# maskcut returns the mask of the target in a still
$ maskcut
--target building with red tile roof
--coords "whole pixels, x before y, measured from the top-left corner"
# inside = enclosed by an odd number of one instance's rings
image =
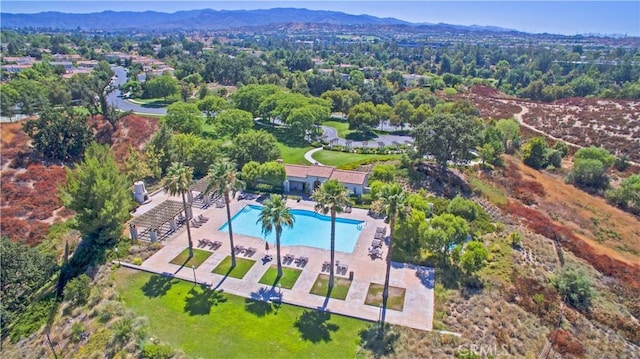
[[[296,165],[291,165],[287,164],[285,167],[287,177],[284,183],[285,192],[296,191],[301,191],[309,193],[326,181],[330,179],[335,179],[343,183],[350,193],[357,195],[363,195],[367,183],[368,173],[364,172],[340,170],[333,167],[317,165],[310,166]]]

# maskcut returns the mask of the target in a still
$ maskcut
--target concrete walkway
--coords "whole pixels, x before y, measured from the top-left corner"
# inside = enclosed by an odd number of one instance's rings
[[[315,148],[306,152],[304,155],[304,158],[309,162],[312,164],[316,164],[321,166],[325,166],[323,164],[312,158],[313,154],[324,149],[321,147],[318,148]]]
[[[265,244],[264,239],[234,234],[234,244],[259,249],[251,258],[256,261],[242,280],[212,273],[213,269],[230,254],[228,234],[217,229],[226,222],[226,209],[213,206],[206,209],[194,209],[194,216],[202,214],[209,219],[202,227],[192,229],[192,238],[197,249],[199,240],[205,238],[222,242],[222,246],[215,251],[205,248],[199,248],[213,253],[195,271],[198,282],[234,295],[261,300],[268,300],[274,296],[281,297],[282,302],[373,321],[378,321],[382,313],[380,308],[364,304],[370,283],[383,284],[386,270],[385,261],[378,259],[372,260],[368,255],[368,249],[376,231],[376,227],[385,227],[383,220],[369,217],[366,210],[354,209],[341,217],[365,221],[352,253],[336,252],[336,260],[348,266],[348,272],[354,271],[354,276],[346,300],[329,299],[309,293],[321,271],[323,263],[331,258],[328,250],[305,246],[282,246],[282,255],[289,254],[308,257],[310,261],[302,268],[302,273],[292,289],[280,289],[258,283],[260,278],[275,261],[263,263]],[[403,311],[386,310],[386,322],[423,330],[432,330],[434,299],[434,271],[430,268],[392,262],[390,285],[406,289]],[[168,263],[187,247],[186,229],[182,228],[161,243],[165,246],[144,262],[139,268],[147,271],[169,274],[181,279],[193,281],[193,269]],[[153,201],[134,213],[139,216],[169,197],[162,192],[153,197]],[[287,205],[294,209],[304,209],[313,211],[314,202],[288,200]],[[251,200],[233,201],[231,205],[232,213],[236,213],[248,204],[260,204]],[[313,228],[309,228],[309,237],[314,235]],[[330,238],[317,238],[318,241],[328,241]],[[382,246],[385,254],[389,248]],[[276,254],[273,246],[270,254]],[[348,277],[347,272],[341,277]],[[293,262],[290,266],[297,267]]]

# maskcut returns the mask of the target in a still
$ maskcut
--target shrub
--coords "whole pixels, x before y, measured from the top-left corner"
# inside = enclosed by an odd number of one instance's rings
[[[142,358],[147,359],[168,359],[174,357],[174,350],[168,345],[157,344],[153,343],[143,345],[145,346],[142,349]]]
[[[64,296],[65,300],[69,301],[73,306],[83,305],[87,303],[91,289],[91,279],[85,274],[83,274],[71,280],[66,286],[64,292]]]
[[[466,219],[466,220],[471,222],[475,220],[478,216],[479,210],[478,205],[474,202],[470,200],[465,199],[459,195],[452,199],[447,207],[447,212]]]
[[[141,265],[143,262],[142,258],[138,257],[134,257],[136,258],[133,258],[132,263],[135,265]]]
[[[81,322],[74,322],[71,327],[71,339],[73,342],[77,342],[81,340],[84,337],[85,329]]]
[[[560,272],[557,277],[554,278],[552,282],[562,297],[564,297],[566,302],[571,305],[580,310],[588,310],[591,305],[591,301],[594,295],[593,286],[591,279],[586,273],[581,270],[571,267],[564,267]]]
[[[508,238],[508,242],[514,247],[520,247],[522,240],[520,232],[515,231],[511,233],[510,233]]]

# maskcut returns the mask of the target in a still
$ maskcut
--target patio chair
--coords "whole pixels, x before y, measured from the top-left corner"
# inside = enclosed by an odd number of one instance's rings
[[[326,261],[325,261],[322,266],[322,270],[320,271],[324,272],[328,272],[331,266],[330,262]]]
[[[305,267],[309,260],[309,258],[307,257],[301,257],[301,267]]]
[[[245,251],[246,249],[245,247],[238,245],[236,245],[234,249],[235,253],[238,254],[239,254]]]
[[[348,269],[348,265],[342,265],[341,270],[342,268],[342,274],[345,275],[347,274]]]
[[[250,247],[246,249],[245,254],[247,257],[251,257],[256,253],[257,249],[253,247]]]
[[[199,220],[201,220],[199,221],[203,223],[209,220],[209,218],[208,217],[204,217],[201,213],[198,217]]]
[[[385,235],[381,232],[376,232],[374,236],[374,239],[382,239],[384,236]]]
[[[202,224],[194,220],[191,221],[191,226],[197,228],[199,228],[201,225]]]
[[[212,249],[216,250],[220,248],[222,246],[222,242],[218,241],[214,241],[210,243],[212,244],[211,245]]]
[[[376,233],[383,233],[383,232],[385,229],[385,227],[377,227],[376,229]]]

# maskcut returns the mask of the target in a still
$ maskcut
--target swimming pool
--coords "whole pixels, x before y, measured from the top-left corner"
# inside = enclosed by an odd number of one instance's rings
[[[293,246],[298,245],[314,247],[329,250],[330,244],[331,217],[307,210],[291,209],[294,219],[294,228],[283,227],[281,246]],[[260,214],[262,207],[257,205],[246,205],[231,218],[234,233],[265,239],[271,244],[275,245],[275,230],[265,238],[262,233],[262,225],[256,223]],[[336,231],[335,250],[341,252],[352,253],[365,221],[348,219],[337,217],[336,222]],[[228,222],[219,228],[220,231],[228,232]]]

